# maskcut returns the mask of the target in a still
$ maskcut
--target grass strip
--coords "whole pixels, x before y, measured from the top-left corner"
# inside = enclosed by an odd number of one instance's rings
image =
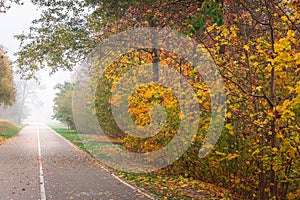
[[[230,193],[222,188],[216,187],[212,184],[205,183],[198,180],[194,180],[180,176],[171,176],[161,175],[155,172],[151,173],[136,174],[132,173],[123,172],[116,170],[111,169],[119,176],[136,185],[141,188],[143,188],[148,191],[155,195],[160,199],[178,199],[182,200],[197,199],[230,199]],[[90,153],[82,141],[81,143],[82,139],[75,130],[72,130],[60,128],[51,128],[68,140],[79,147],[86,152]],[[102,143],[106,141],[98,141],[99,144],[95,143],[92,145],[103,145]],[[94,148],[97,149],[97,147]],[[93,149],[90,150],[93,151]]]
[[[16,135],[21,129],[20,127],[8,121],[2,120],[0,120],[0,144],[4,142],[6,140]]]

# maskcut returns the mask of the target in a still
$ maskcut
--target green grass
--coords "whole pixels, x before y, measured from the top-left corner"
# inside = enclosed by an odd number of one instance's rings
[[[89,135],[83,135],[85,134],[80,135],[75,131],[77,130],[72,130],[64,128],[51,128],[54,130],[62,136],[73,143],[74,144],[79,147],[83,150],[97,157],[104,158],[107,156],[107,155],[100,150],[102,149],[104,150],[107,146],[116,145],[120,148],[123,148],[123,146],[118,143],[106,141],[91,141],[91,139]],[[83,141],[85,138],[88,142],[89,141],[87,145],[85,145]]]
[[[88,152],[88,151],[85,146],[83,142],[82,143],[82,138],[80,137],[76,131],[77,130],[72,130],[64,128],[51,128],[54,130],[62,136],[73,143],[74,144],[83,150],[87,152]]]
[[[2,131],[3,129],[5,133],[3,135],[1,132],[0,137],[1,137],[5,139],[7,139],[13,137],[15,135],[19,132],[19,129],[13,129],[9,127],[3,126],[5,127],[1,127]]]
[[[21,129],[21,128],[14,124],[8,121],[0,121],[0,144],[3,140],[4,141],[16,135]]]
[[[137,185],[137,186],[145,189],[155,195],[160,199],[181,199],[185,200],[194,199],[193,195],[201,193],[201,199],[210,199],[210,193],[214,190],[214,193],[221,194],[225,192],[218,191],[218,189],[212,189],[214,186],[200,181],[187,179],[181,176],[168,176],[160,175],[156,173],[150,173],[138,174],[123,172],[116,170],[113,171],[117,174],[132,183]],[[62,128],[53,128],[55,131],[71,142],[90,154],[99,158],[107,156],[103,150],[106,145],[117,145],[121,148],[125,148],[119,143],[114,143],[106,141],[96,141],[92,140],[89,135],[79,135],[75,130],[71,130]],[[87,148],[82,141],[82,139],[87,139],[89,142]],[[205,192],[197,192],[197,189],[203,189]],[[187,194],[190,193],[190,195]]]

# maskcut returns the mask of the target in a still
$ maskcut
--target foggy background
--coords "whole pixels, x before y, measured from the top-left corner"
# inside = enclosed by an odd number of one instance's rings
[[[7,48],[9,59],[13,61],[17,58],[13,54],[17,52],[19,44],[17,40],[13,36],[24,32],[28,32],[30,25],[32,20],[36,19],[40,14],[37,7],[36,9],[29,0],[24,0],[24,5],[13,5],[12,8],[7,11],[7,13],[0,13],[0,22],[1,26],[0,37],[0,44]],[[39,81],[43,89],[37,89],[34,102],[39,102],[38,106],[28,104],[30,114],[26,120],[24,120],[25,122],[36,123],[45,123],[51,125],[56,125],[60,124],[60,123],[51,119],[52,113],[53,101],[56,91],[52,88],[58,83],[62,83],[70,80],[70,72],[64,71],[59,71],[53,75],[49,76],[48,72],[45,70],[38,73]],[[15,68],[18,66],[14,66]]]

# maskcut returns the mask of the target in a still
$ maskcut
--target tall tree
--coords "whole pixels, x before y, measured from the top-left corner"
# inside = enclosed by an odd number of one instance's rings
[[[53,88],[58,90],[54,99],[54,103],[53,112],[54,112],[53,119],[56,119],[66,125],[71,129],[75,129],[75,126],[73,118],[72,107],[72,98],[73,88],[73,84],[66,82],[63,84],[58,84]]]
[[[296,118],[297,114],[295,106],[300,104],[299,99],[299,87],[300,83],[299,74],[300,55],[299,42],[300,36],[299,1],[264,1],[249,0],[245,1],[225,1],[224,6],[224,25],[220,27],[214,25],[209,27],[203,39],[218,65],[226,83],[228,99],[228,123],[226,127],[229,132],[228,140],[234,142],[226,151],[231,155],[239,151],[240,158],[230,159],[226,163],[234,168],[225,167],[223,173],[228,175],[232,174],[234,178],[243,183],[236,188],[248,198],[273,199],[291,197],[295,196],[299,187],[299,170],[294,170],[299,168],[300,153],[299,148],[299,122]],[[254,175],[252,179],[247,175],[252,169]],[[246,151],[253,153],[248,157]],[[229,180],[224,177],[224,182]],[[254,192],[255,187],[258,191]],[[250,194],[255,196],[247,196]]]
[[[8,57],[4,48],[5,47],[0,46],[0,105],[4,104],[6,105],[10,105],[14,102],[15,98],[15,88],[13,80],[13,75],[12,64]]]

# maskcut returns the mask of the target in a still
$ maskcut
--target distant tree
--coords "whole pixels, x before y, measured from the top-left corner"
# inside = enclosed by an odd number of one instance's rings
[[[0,106],[0,117],[3,118],[8,119],[17,123],[22,123],[30,114],[30,107],[35,107],[35,108],[41,105],[41,103],[37,94],[38,89],[39,90],[46,89],[41,85],[39,85],[36,81],[32,80],[24,80],[17,77],[16,76],[14,81],[15,83],[16,92],[15,96],[16,96],[15,101],[12,105],[6,106]]]
[[[10,105],[14,102],[15,98],[15,88],[13,80],[13,75],[12,64],[7,55],[5,50],[1,45],[0,48],[0,105],[6,104],[4,105]]]
[[[75,129],[75,126],[73,118],[72,109],[72,98],[73,88],[73,84],[68,82],[64,82],[64,84],[58,84],[53,88],[59,90],[56,94],[56,96],[54,99],[54,105],[53,110],[54,114],[51,118],[56,119],[61,122],[68,126],[69,129]]]
[[[24,80],[17,77],[15,77],[15,81],[14,79],[16,90],[16,99],[13,105],[5,106],[0,106],[0,117],[16,122],[20,124],[23,121],[29,116],[31,111],[29,107],[34,107],[36,108],[42,105],[37,94],[37,91],[45,89],[44,87],[33,80]]]

